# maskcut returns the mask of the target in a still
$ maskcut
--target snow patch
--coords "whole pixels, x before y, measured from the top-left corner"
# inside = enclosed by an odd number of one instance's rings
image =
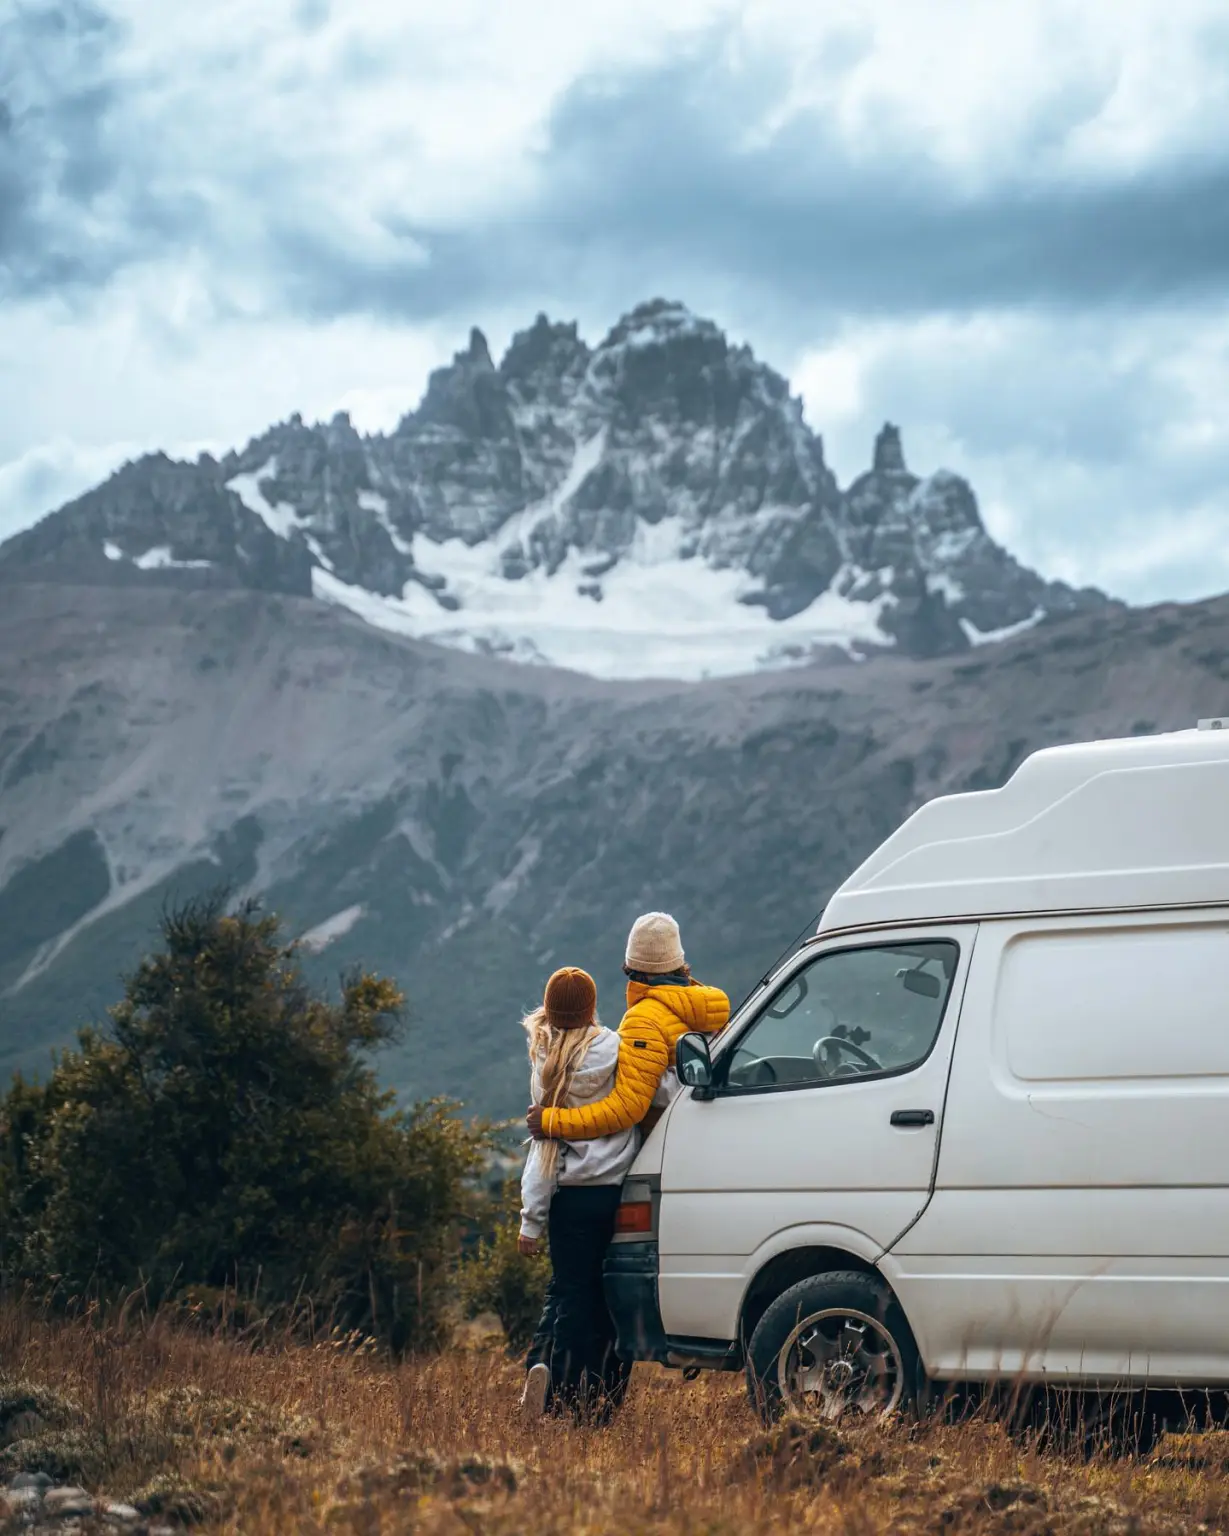
[[[335,567],[333,562],[324,551],[317,538],[311,534],[304,534],[304,539],[310,551],[326,570],[333,571]]]
[[[849,652],[892,644],[878,621],[892,596],[861,602],[829,589],[803,612],[778,622],[762,606],[740,600],[757,592],[756,583],[737,567],[716,568],[678,552],[690,532],[678,518],[640,525],[628,555],[601,577],[602,601],[578,592],[594,553],[571,550],[553,576],[539,568],[512,582],[499,575],[497,551],[489,544],[468,547],[460,538],[437,544],[418,533],[412,544],[417,566],[446,577],[448,589],[463,605],[456,614],[441,609],[433,593],[416,581],[407,582],[400,599],[380,597],[318,569],[312,571],[315,596],[345,608],[375,627],[468,651],[543,662],[605,678],[698,678],[751,672],[778,658],[786,646],[803,661],[814,647],[837,646]]]
[[[960,618],[959,623],[970,644],[976,646],[997,643],[1010,639],[1031,629],[1046,616],[1046,610],[1039,606],[1028,618],[992,631],[979,631],[968,619]]]
[[[604,454],[607,432],[603,426],[597,433],[578,445],[566,474],[549,499],[558,509],[572,498],[593,470],[597,468]]]
[[[556,516],[578,490],[588,476],[601,462],[605,447],[606,431],[605,427],[577,446],[567,471],[557,487],[540,501],[527,506],[507,519],[495,537],[494,546],[500,555],[518,545],[539,526]]]
[[[963,558],[981,536],[981,531],[975,527],[969,527],[964,529],[947,531],[936,536],[931,546],[930,557],[934,562],[941,564],[953,564]]]
[[[484,899],[484,906],[492,912],[499,913],[509,904],[527,875],[532,871],[540,856],[540,844],[536,838],[529,838],[522,847],[516,865],[508,874],[493,885]]]
[[[210,568],[214,562],[202,559],[182,560],[173,558],[170,546],[158,546],[150,549],[135,559],[134,563],[140,570],[171,569],[203,569]]]
[[[411,546],[397,530],[390,517],[387,499],[380,493],[367,489],[358,491],[358,502],[361,509],[371,512],[387,533],[395,549],[406,556],[412,553]]]
[[[103,544],[103,550],[106,557],[109,561],[120,561],[126,558],[122,549],[112,541],[106,540]]]
[[[713,329],[711,322],[702,321],[683,305],[673,304],[638,319],[636,324],[616,341],[602,346],[600,352],[608,355],[622,348],[639,349],[659,345],[668,338],[685,335],[702,334]]]
[[[926,579],[927,590],[932,595],[941,594],[949,607],[953,607],[964,601],[965,593],[963,587],[954,577],[946,573],[930,573]]]
[[[355,904],[333,915],[300,936],[299,945],[310,953],[319,953],[330,945],[350,932],[365,914],[366,909],[363,904]]]
[[[286,503],[271,504],[261,490],[261,484],[277,478],[277,459],[273,457],[259,470],[253,473],[237,475],[227,482],[227,488],[236,493],[247,507],[261,517],[275,535],[286,540],[303,525],[294,507]]]

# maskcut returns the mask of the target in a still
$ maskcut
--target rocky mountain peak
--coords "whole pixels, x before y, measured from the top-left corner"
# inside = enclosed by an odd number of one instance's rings
[[[353,425],[350,415],[347,411],[337,411],[325,430],[325,439],[329,446],[344,451],[350,451],[361,445],[361,437]]]
[[[637,307],[618,320],[596,350],[592,371],[595,378],[627,400],[635,402],[640,391],[656,394],[686,396],[688,385],[701,385],[705,379],[728,368],[731,350],[725,334],[711,321],[698,318],[682,304],[658,298]]]
[[[699,336],[724,341],[724,336],[713,322],[699,319],[686,306],[678,301],[657,298],[640,304],[616,321],[601,344],[600,350],[612,350],[626,346],[645,346],[662,345],[681,338]]]
[[[579,336],[577,323],[552,322],[545,313],[539,312],[532,326],[525,330],[515,333],[499,366],[500,373],[507,380],[519,379],[549,366],[565,366],[567,358],[578,357],[588,358],[591,351]]]
[[[556,323],[540,312],[531,328],[516,333],[499,365],[500,378],[508,385],[515,407],[519,405],[529,414],[539,407],[555,412],[564,411],[579,392],[591,359],[591,351],[579,335],[576,323]]]
[[[470,333],[469,341],[466,354],[467,360],[478,368],[492,371],[494,367],[487,340],[482,330],[477,327],[472,327]]]
[[[924,480],[907,469],[898,426],[886,422],[875,439],[871,468],[842,491],[786,379],[675,299],[656,298],[632,308],[592,350],[575,325],[537,315],[496,365],[478,328],[450,363],[431,372],[421,403],[388,435],[362,435],[344,412],[320,426],[293,417],[221,460],[182,464],[154,455],[0,548],[0,581],[48,579],[252,586],[307,594],[347,607],[375,625],[451,645],[616,676],[697,676],[798,663],[833,645],[855,656],[886,648],[917,656],[950,653],[1107,599],[1046,581],[1022,567],[987,534],[971,486],[942,469]]]
[[[902,473],[907,471],[899,427],[891,423],[885,423],[875,439],[873,454],[873,470],[882,473]]]
[[[431,372],[424,397],[417,411],[404,418],[398,430],[412,432],[426,428],[452,429],[464,437],[497,440],[511,433],[505,386],[494,368],[486,340],[481,331],[475,328],[466,349],[457,353],[450,364]]]

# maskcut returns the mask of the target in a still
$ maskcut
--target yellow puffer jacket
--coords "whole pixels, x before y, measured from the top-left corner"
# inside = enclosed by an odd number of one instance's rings
[[[620,1041],[615,1083],[607,1097],[577,1108],[544,1108],[542,1132],[550,1137],[568,1140],[584,1140],[613,1134],[639,1124],[648,1112],[663,1073],[674,1063],[676,1041],[690,1030],[709,1033],[718,1031],[728,1022],[730,1007],[728,996],[718,988],[698,984],[650,986],[630,980],[627,989],[627,1010],[618,1030]]]

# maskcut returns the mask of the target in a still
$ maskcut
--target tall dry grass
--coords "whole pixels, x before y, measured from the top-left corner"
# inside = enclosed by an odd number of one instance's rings
[[[572,1533],[877,1532],[979,1532],[1034,1536],[1139,1536],[1229,1527],[1229,1435],[1172,1438],[1150,1459],[1065,1459],[1014,1440],[986,1413],[959,1425],[902,1423],[853,1429],[787,1424],[765,1435],[747,1405],[740,1378],[707,1376],[693,1383],[654,1368],[637,1367],[626,1408],[608,1431],[577,1430],[553,1421],[527,1427],[515,1414],[520,1368],[499,1353],[456,1353],[392,1364],[343,1339],[256,1349],[238,1338],[189,1332],[157,1316],[58,1321],[10,1306],[0,1309],[0,1454],[8,1471],[55,1457],[100,1493],[141,1499],[149,1512],[219,1531]]]

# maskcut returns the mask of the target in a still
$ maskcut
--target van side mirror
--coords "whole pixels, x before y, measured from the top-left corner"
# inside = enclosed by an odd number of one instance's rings
[[[676,1045],[676,1069],[680,1082],[691,1088],[705,1089],[712,1086],[713,1070],[706,1035],[690,1031],[680,1037]]]

